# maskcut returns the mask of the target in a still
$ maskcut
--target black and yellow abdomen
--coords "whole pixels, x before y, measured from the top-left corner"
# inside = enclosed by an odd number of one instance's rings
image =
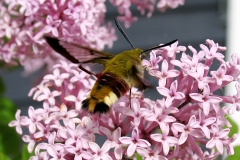
[[[93,113],[105,113],[109,111],[110,110],[110,106],[113,104],[130,89],[130,85],[122,78],[113,73],[103,73],[98,79],[95,83],[90,93],[89,97],[82,102],[82,108],[87,110],[88,112]]]

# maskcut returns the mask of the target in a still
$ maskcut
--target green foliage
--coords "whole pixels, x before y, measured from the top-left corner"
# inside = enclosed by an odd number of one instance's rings
[[[15,119],[15,114],[17,110],[13,103],[13,102],[6,98],[2,97],[0,97],[0,124],[8,124],[11,120]]]
[[[22,154],[22,160],[28,160],[30,157],[34,155],[34,151],[33,153],[29,153],[27,147],[27,145],[25,144],[23,145]]]
[[[0,160],[10,160],[10,158],[4,154],[5,153],[0,152]]]
[[[234,146],[234,155],[228,156],[227,160],[240,160],[240,146],[236,146],[235,148]]]
[[[19,134],[16,132],[15,127],[9,127],[8,124],[13,120],[15,120],[15,114],[17,110],[16,106],[14,105],[12,101],[4,97],[4,95],[5,87],[1,78],[0,76],[0,160],[20,160],[20,159],[24,160],[28,160],[30,156],[30,155],[27,150],[27,147],[23,147],[23,150],[22,147],[21,138]]]
[[[142,160],[142,158],[139,154],[135,152],[135,157],[136,155],[137,160]]]
[[[230,137],[234,136],[232,135],[238,133],[239,129],[238,130],[238,125],[229,117],[226,118],[232,126],[228,135]]]
[[[2,78],[0,76],[0,96],[2,96],[5,90],[5,88]]]
[[[4,154],[9,156],[10,158],[11,156],[11,160],[19,160],[20,156],[21,149],[20,151],[21,145],[21,141],[20,136],[16,133],[15,128],[11,128],[7,125],[5,124],[0,124],[1,131],[0,132],[0,153],[4,153]]]

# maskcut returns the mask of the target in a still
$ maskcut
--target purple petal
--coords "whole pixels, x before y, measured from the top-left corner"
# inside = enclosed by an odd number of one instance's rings
[[[169,150],[169,144],[164,141],[162,143],[164,155],[166,156],[168,154]]]
[[[162,87],[164,87],[166,84],[166,78],[163,78],[161,77],[158,82],[158,85]]]
[[[167,135],[166,140],[167,142],[173,144],[177,144],[178,143],[178,139],[176,137],[168,136]]]
[[[59,36],[58,31],[56,28],[52,28],[52,35],[53,33],[54,37],[58,37]]]
[[[171,78],[169,77],[175,77],[179,75],[181,73],[179,71],[175,70],[169,70],[167,73],[167,77]]]
[[[133,101],[132,104],[131,108],[136,112],[140,110],[140,105],[138,101]]]
[[[188,133],[186,132],[182,132],[182,133],[179,139],[178,144],[180,145],[184,143],[187,139],[188,137]]]
[[[101,156],[101,159],[104,160],[112,160],[112,158],[107,154],[105,154]]]
[[[137,146],[144,147],[148,147],[152,145],[147,141],[148,140],[139,139],[138,138],[137,145]]]
[[[233,79],[233,77],[229,75],[225,75],[222,79],[224,81],[232,81]]]
[[[48,145],[47,147],[47,151],[49,154],[50,155],[55,158],[59,157],[58,156],[58,154],[54,146],[52,145]]]
[[[48,138],[49,145],[50,144],[54,144],[56,135],[56,132],[52,132]]]
[[[139,132],[137,128],[135,127],[132,132],[132,138],[137,139],[139,139]]]
[[[26,126],[30,124],[31,122],[31,121],[28,117],[22,116],[21,119],[21,125]]]
[[[151,114],[151,113],[145,116],[145,118],[146,120],[151,121],[156,121],[157,117],[155,114]]]
[[[132,143],[132,138],[128,137],[120,137],[119,140],[122,144],[128,145]]]
[[[121,145],[120,145],[116,147],[115,146],[114,152],[114,156],[115,154],[116,159],[122,159],[123,154],[123,150]]]
[[[110,141],[106,141],[101,148],[101,152],[104,153],[106,153],[110,150],[111,146],[111,142]]]
[[[165,123],[171,122],[175,122],[177,120],[172,116],[166,116],[164,120]]]
[[[127,156],[130,157],[133,155],[136,149],[137,145],[133,143],[131,143],[128,147],[127,152]]]
[[[18,125],[19,123],[15,120],[11,121],[8,125],[10,126],[8,127],[13,127]]]
[[[93,142],[89,142],[89,146],[91,150],[95,153],[99,153],[97,152],[100,151],[100,147],[95,143]]]
[[[48,80],[54,80],[55,76],[50,74],[49,75],[45,75],[43,78],[43,79]]]
[[[204,120],[204,125],[207,126],[215,122],[216,120],[216,118],[214,117],[209,118]]]
[[[38,96],[36,100],[38,101],[42,101],[48,98],[47,97],[46,95],[41,95],[39,96]]]
[[[168,62],[164,59],[162,63],[162,72],[167,72],[168,68]]]
[[[149,66],[147,67],[151,66],[151,63],[148,61],[144,59],[142,61],[142,66]]]
[[[69,118],[77,117],[79,113],[77,112],[79,111],[74,110],[70,110],[70,112],[69,110],[67,114]]]
[[[204,134],[206,137],[206,138],[210,139],[210,132],[208,128],[209,127],[203,126],[201,128],[204,133]]]
[[[46,19],[47,24],[51,24],[53,21],[52,17],[49,15],[48,15]]]
[[[29,132],[33,134],[34,132],[35,134],[36,129],[36,125],[34,123],[30,123],[29,128]]]
[[[71,146],[65,146],[65,148],[68,152],[74,154],[78,154],[76,153],[77,149],[75,147]]]
[[[202,100],[203,96],[200,94],[196,93],[192,93],[188,95],[190,96],[190,97],[195,100],[199,102],[203,102],[203,98]]]
[[[176,98],[174,99],[181,99],[185,98],[185,94],[184,94],[181,92],[177,92],[174,97]]]
[[[65,143],[65,145],[72,145],[77,141],[73,138],[68,138]]]
[[[190,117],[188,124],[190,124],[190,125],[195,123],[196,121],[196,116],[194,115]]]
[[[69,95],[64,98],[64,99],[68,101],[74,102],[78,99],[73,95]]]
[[[205,116],[206,114],[206,117],[209,113],[210,109],[210,103],[208,102],[203,102],[202,104],[203,106],[203,110]]]
[[[218,97],[214,96],[209,96],[207,101],[211,103],[218,103],[222,101],[222,99]]]
[[[157,142],[162,142],[162,136],[163,138],[162,134],[152,134],[150,135],[151,139],[152,139]]]
[[[215,124],[214,123],[211,127],[212,130],[214,134],[218,134],[219,130],[218,126]]]
[[[88,160],[93,159],[93,155],[91,153],[84,151],[82,151],[81,156],[86,159],[90,159]]]
[[[223,130],[218,133],[218,138],[225,138],[228,134],[230,131],[230,130],[231,129],[227,128]]]
[[[111,134],[110,130],[104,127],[100,126],[99,131],[100,129],[100,132],[107,136],[108,139],[111,138]],[[118,136],[118,138],[119,138],[119,137]]]
[[[216,142],[213,138],[211,139],[206,143],[206,147],[211,149],[212,148],[215,146]]]
[[[114,130],[112,135],[114,140],[118,140],[121,135],[121,128],[119,126],[115,131]]]
[[[184,128],[185,130],[185,125],[184,125],[180,123],[175,123],[171,125],[173,126],[172,127],[179,132],[184,132],[185,131]]]
[[[169,93],[169,89],[168,89],[164,87],[157,87],[157,91],[162,95],[166,97],[170,96]]]
[[[222,153],[223,155],[223,145],[221,141],[220,140],[216,140],[216,147],[221,155]]]
[[[136,150],[139,155],[143,157],[147,157],[145,156],[149,155],[149,151],[146,149],[138,147]]]
[[[28,145],[28,150],[30,154],[33,150],[35,145],[35,141],[30,141]]]

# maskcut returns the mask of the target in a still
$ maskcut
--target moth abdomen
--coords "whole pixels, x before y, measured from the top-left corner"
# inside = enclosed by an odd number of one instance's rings
[[[85,99],[82,103],[82,108],[87,110],[88,112],[93,113],[100,113],[100,114],[108,112],[110,108],[107,104],[102,101],[97,100],[99,99],[92,98],[89,98]]]
[[[113,104],[130,89],[130,86],[125,80],[118,76],[112,73],[106,73],[101,75],[95,83],[92,90],[91,91],[89,97],[82,102],[82,108],[87,110],[88,112],[93,113],[105,113],[109,111],[110,110],[110,106]]]

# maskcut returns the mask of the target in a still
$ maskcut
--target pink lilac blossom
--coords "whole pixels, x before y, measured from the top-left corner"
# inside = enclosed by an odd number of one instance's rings
[[[151,74],[160,70],[164,70],[165,75],[176,73],[172,76],[165,76],[165,81],[158,85],[156,89],[159,93],[159,98],[155,101],[145,98],[143,93],[133,89],[131,97],[131,108],[129,104],[129,93],[119,99],[116,103],[112,105],[109,113],[100,115],[90,114],[81,109],[81,103],[87,96],[95,80],[87,74],[79,69],[77,65],[69,64],[63,61],[61,63],[54,65],[53,74],[46,75],[40,84],[32,89],[29,94],[36,100],[43,102],[43,108],[35,109],[31,106],[29,108],[28,116],[20,116],[20,109],[16,113],[16,119],[9,123],[9,126],[16,127],[16,131],[21,135],[23,127],[28,128],[29,132],[22,136],[23,141],[28,144],[28,148],[29,152],[34,151],[35,155],[30,158],[31,160],[40,159],[63,159],[67,160],[80,159],[122,159],[126,158],[135,159],[137,154],[146,160],[167,159],[192,159],[196,160],[209,159],[207,160],[215,159],[225,151],[231,155],[235,153],[231,145],[237,137],[236,134],[231,137],[228,136],[231,126],[225,117],[227,114],[231,114],[237,111],[240,88],[238,77],[240,73],[240,58],[234,55],[232,61],[226,62],[222,53],[226,48],[220,46],[212,40],[207,40],[207,45],[201,45],[202,50],[198,51],[190,46],[188,47],[193,56],[186,53],[187,48],[176,44],[153,51],[150,61],[144,60],[143,64],[151,75],[157,79],[162,78],[157,75]],[[216,90],[221,89],[231,82],[236,82],[237,95],[216,95]],[[214,59],[220,63],[216,71],[209,71]],[[97,134],[105,138],[103,145],[99,145],[96,140]],[[176,60],[176,54],[182,54],[182,59]],[[224,103],[233,104],[229,107],[221,107]],[[219,77],[223,77],[220,84]],[[161,69],[158,65],[164,67],[165,69]]]
[[[10,65],[17,65],[20,63],[24,68],[26,74],[31,73],[37,70],[47,64],[48,70],[62,58],[51,50],[44,40],[43,36],[46,35],[51,36],[69,41],[73,41],[96,49],[101,50],[106,46],[111,47],[116,38],[115,31],[111,23],[105,23],[105,17],[106,9],[105,0],[55,0],[26,0],[22,1],[16,0],[2,0],[0,3],[0,59]],[[130,6],[135,6],[144,15],[147,9],[149,18],[154,10],[155,0],[110,0],[110,3],[117,8],[119,13],[118,20],[124,22],[125,26],[129,27],[131,23],[137,20],[137,17],[133,16],[130,10]],[[176,8],[178,4],[182,5],[184,1],[182,0],[168,0],[169,2],[163,2],[161,0],[158,2],[163,4],[157,8]],[[57,77],[57,70],[53,75]],[[51,75],[47,78],[53,78]]]

